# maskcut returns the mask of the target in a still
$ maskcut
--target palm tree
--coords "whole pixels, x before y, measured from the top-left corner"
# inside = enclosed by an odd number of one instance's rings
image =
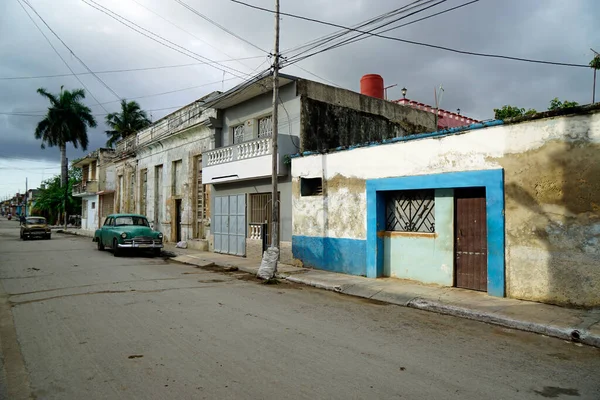
[[[121,102],[121,112],[111,113],[106,116],[106,123],[111,130],[105,131],[109,138],[106,146],[111,147],[118,141],[136,133],[138,131],[149,126],[151,122],[146,113],[136,101],[126,101],[124,98]]]
[[[66,155],[66,144],[71,143],[76,149],[80,145],[83,150],[87,150],[88,142],[87,128],[93,128],[97,125],[90,109],[81,102],[85,97],[85,93],[84,89],[64,90],[62,85],[59,96],[48,92],[45,88],[36,89],[38,93],[49,100],[50,104],[46,115],[38,124],[35,131],[35,138],[42,141],[41,148],[58,146],[61,154],[61,184],[63,187],[66,183],[67,162]]]

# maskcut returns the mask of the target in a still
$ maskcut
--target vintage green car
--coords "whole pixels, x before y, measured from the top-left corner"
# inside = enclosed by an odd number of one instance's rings
[[[24,219],[26,220],[21,224],[20,229],[20,239],[25,240],[35,237],[42,237],[46,239],[51,239],[51,230],[47,223],[45,217],[31,216]]]
[[[115,257],[121,256],[122,251],[128,249],[136,249],[151,250],[156,256],[160,255],[161,249],[163,246],[163,234],[152,229],[146,217],[142,215],[132,214],[114,214],[108,216],[105,221],[103,226],[95,232],[93,241],[97,243],[97,248],[101,251],[108,247],[112,249]]]

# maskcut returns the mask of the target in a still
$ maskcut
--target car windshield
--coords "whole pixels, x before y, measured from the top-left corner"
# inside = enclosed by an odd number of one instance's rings
[[[46,222],[47,221],[43,218],[27,218],[26,222],[28,223],[26,224],[45,224]]]
[[[123,216],[121,217],[116,217],[115,220],[115,226],[149,226],[149,224],[146,218],[142,217],[132,216]]]

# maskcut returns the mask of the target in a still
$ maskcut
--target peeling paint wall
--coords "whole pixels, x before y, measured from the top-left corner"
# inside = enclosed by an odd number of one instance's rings
[[[600,168],[600,112],[593,111],[589,114],[560,116],[472,130],[450,135],[367,147],[333,153],[292,159],[293,235],[300,237],[323,237],[363,240],[366,235],[366,203],[364,181],[370,179],[504,168],[506,241],[505,254],[506,296],[549,303],[588,306],[600,306]],[[324,196],[300,197],[299,183],[301,177],[323,177]],[[346,182],[336,187],[329,182]]]
[[[205,232],[199,232],[196,223],[197,186],[196,167],[197,158],[204,152],[210,149],[212,136],[210,129],[204,126],[194,126],[184,131],[170,136],[158,142],[152,142],[138,149],[137,154],[136,178],[138,182],[135,186],[136,205],[135,212],[142,212],[139,199],[142,195],[141,178],[140,172],[147,170],[146,199],[146,215],[150,221],[154,221],[157,214],[162,216],[160,227],[167,241],[176,241],[175,208],[176,200],[180,199],[182,204],[181,225],[182,240],[188,240],[200,236],[204,236]],[[162,194],[162,204],[157,205],[162,208],[160,214],[156,208],[157,195],[155,191],[156,179],[156,168],[162,164]],[[179,188],[174,192],[173,185],[173,162],[181,160],[181,168],[177,180]],[[209,230],[209,223],[207,219],[205,229]]]

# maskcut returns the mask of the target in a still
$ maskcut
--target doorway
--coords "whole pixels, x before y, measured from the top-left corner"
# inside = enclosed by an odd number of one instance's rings
[[[180,199],[176,199],[175,202],[175,208],[176,214],[175,218],[176,226],[176,242],[180,242],[182,239],[182,200]]]
[[[482,188],[473,188],[455,189],[455,196],[455,283],[456,287],[480,291],[487,291],[487,258],[488,252],[487,241],[486,189]]]

